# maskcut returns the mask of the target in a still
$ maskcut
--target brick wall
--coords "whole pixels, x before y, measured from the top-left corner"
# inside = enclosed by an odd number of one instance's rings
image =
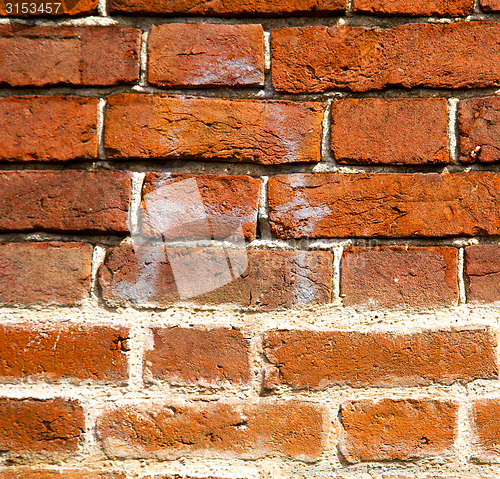
[[[500,395],[498,349],[500,314],[500,8],[499,0],[122,0],[2,1],[0,13],[0,479],[259,479],[278,478],[489,479],[500,477]]]

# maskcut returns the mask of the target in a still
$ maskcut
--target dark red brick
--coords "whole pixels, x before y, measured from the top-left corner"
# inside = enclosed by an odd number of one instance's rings
[[[416,2],[413,0],[353,0],[353,9],[355,12],[376,14],[381,15],[401,15],[424,16],[450,16],[455,17],[460,16],[464,16],[472,14],[474,9],[474,0],[423,0]]]
[[[500,245],[475,245],[465,248],[465,280],[467,299],[470,302],[481,302],[490,303],[500,300]]]

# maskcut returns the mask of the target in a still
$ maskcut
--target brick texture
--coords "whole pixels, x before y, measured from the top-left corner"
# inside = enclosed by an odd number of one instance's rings
[[[319,161],[321,156],[321,126],[325,105],[321,103],[306,102],[185,98],[145,95],[116,95],[109,98],[106,116],[105,145],[110,158],[176,158],[271,164]]]
[[[0,449],[9,453],[44,452],[50,453],[57,452],[75,452],[80,444],[85,427],[83,410],[77,401],[58,398],[45,400],[28,398],[20,399],[0,398]]]
[[[228,238],[252,240],[256,238],[257,228],[257,217],[261,180],[247,176],[237,175],[176,175],[157,173],[147,173],[144,183],[141,218],[141,231],[145,236],[160,237],[166,240],[224,239]]]
[[[465,282],[468,302],[481,302],[490,303],[500,300],[500,246],[496,245],[476,245],[465,248]]]
[[[341,296],[344,305],[387,306],[410,306],[427,307],[457,304],[458,298],[457,249],[444,247],[417,248],[413,247],[384,247],[382,248],[353,248],[344,250],[341,267]]]
[[[208,330],[201,330],[189,328],[171,327],[173,328],[156,328],[152,329],[148,345],[150,349],[145,353],[145,373],[147,378],[166,380],[172,383],[189,384],[199,384],[203,386],[223,386],[248,384],[250,380],[249,347],[249,339],[241,332],[235,329],[221,328],[216,328]]]
[[[264,82],[264,33],[261,25],[184,24],[166,24],[158,26],[152,26],[149,39],[149,53],[148,76],[150,83],[161,86],[262,86]]]
[[[500,401],[495,398],[485,398],[473,401],[472,416],[472,445],[473,443],[472,457],[483,461],[499,462],[500,458],[500,446],[499,442],[500,432]]]
[[[13,96],[0,98],[0,124],[2,124],[2,141],[0,145],[0,160],[21,162],[28,161],[65,161],[77,159],[97,159],[98,142],[96,130],[97,126],[97,99],[75,97],[69,96],[64,97],[50,96],[30,96],[22,97]]]
[[[498,138],[500,134],[500,99],[495,97],[488,98],[478,98],[461,101],[458,108],[458,126],[459,138],[460,160],[465,163],[490,163],[500,161],[500,142]]]
[[[269,179],[268,189],[270,213],[269,217],[273,233],[282,238],[318,237],[405,237],[478,236],[494,235],[500,233],[500,174],[485,172],[471,172],[452,174],[325,174],[303,174],[275,176]]]
[[[114,13],[136,13],[170,15],[210,15],[218,16],[281,15],[288,15],[311,14],[316,15],[328,13],[336,13],[345,10],[346,0],[283,0],[279,1],[273,0],[222,0],[215,2],[207,0],[200,1],[196,0],[160,0],[153,2],[142,0],[110,0],[110,11]]]
[[[123,233],[128,232],[128,214],[131,185],[131,174],[127,172],[99,171],[29,171],[25,170],[0,172],[0,231],[8,232],[15,231],[56,231]]]
[[[500,25],[492,22],[461,22],[463,23],[437,24],[413,23],[386,29],[345,26],[326,27],[320,26],[276,29],[272,31],[272,75],[274,88],[280,91],[294,93],[308,93],[339,89],[357,91],[379,90],[387,87],[476,88],[500,86],[500,54],[497,45],[500,40]]]
[[[474,9],[474,2],[471,0],[424,0],[417,2],[413,0],[353,0],[353,11],[361,13],[368,13],[382,15],[403,15],[426,16],[450,16],[455,17],[460,16],[464,16],[472,14]]]
[[[47,2],[43,0],[34,0],[29,2],[15,1],[9,2],[5,1],[0,4],[0,16],[15,17],[46,17],[69,16],[80,16],[86,14],[97,14],[97,0],[59,0],[56,2]],[[12,5],[7,7],[8,2]]]
[[[332,267],[332,253],[320,251],[289,251],[225,250],[213,248],[168,248],[144,246],[135,249],[130,244],[109,249],[105,261],[98,274],[102,293],[105,300],[113,304],[133,303],[139,306],[165,307],[182,299],[199,304],[229,304],[260,309],[274,309],[299,305],[329,302],[331,295]],[[226,253],[229,257],[235,281],[228,270]]]
[[[89,86],[129,84],[139,80],[139,51],[141,35],[140,30],[128,28],[106,27],[64,27],[8,25],[0,25],[0,85],[16,87],[27,86],[44,86],[64,84]]]
[[[214,455],[252,459],[267,456],[283,456],[296,459],[316,460],[322,452],[324,429],[322,408],[312,403],[293,401],[281,403],[261,401],[221,401],[211,403],[185,404],[172,403],[162,404],[157,403],[122,406],[104,413],[98,421],[97,430],[105,452],[110,457],[176,458],[185,454],[196,455]]]
[[[90,287],[92,248],[89,244],[49,242],[50,243],[0,243],[0,305],[9,305],[52,304],[63,305],[76,305],[90,296]]]
[[[456,437],[458,405],[452,401],[424,399],[382,399],[377,401],[369,400],[349,401],[341,405],[340,418],[343,428],[343,435],[340,445],[340,450],[346,460],[352,463],[368,461],[406,460],[436,456],[451,455]]]
[[[450,384],[456,381],[465,382],[480,378],[498,379],[498,367],[495,354],[496,342],[494,334],[486,329],[474,329],[470,330],[453,329],[437,331],[430,330],[404,334],[392,332],[383,332],[272,330],[266,333],[263,341],[264,353],[269,364],[266,371],[265,386],[270,389],[282,384],[301,389],[306,388],[320,389],[335,385],[347,385],[355,387],[377,386],[382,387],[427,385],[434,383]]]
[[[84,469],[66,470],[62,470],[58,471],[49,469],[31,469],[23,467],[18,467],[14,468],[0,470],[0,479],[83,479],[126,479],[126,474]]]
[[[331,149],[336,162],[351,164],[395,164],[400,165],[437,164],[448,163],[449,159],[447,132],[448,125],[447,104],[445,99],[348,99],[332,102]]]
[[[480,0],[480,5],[483,11],[488,12],[499,12],[500,10],[500,1],[498,0]]]
[[[27,326],[22,324],[10,325],[0,325],[0,380],[29,379],[44,379],[54,381],[65,379],[73,381],[90,379],[100,381],[125,381],[127,377],[127,357],[125,353],[128,349],[127,345],[128,329],[121,327],[75,325],[67,326]]]

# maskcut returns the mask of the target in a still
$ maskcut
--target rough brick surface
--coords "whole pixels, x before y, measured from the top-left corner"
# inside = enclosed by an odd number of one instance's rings
[[[170,328],[153,328],[148,346],[152,349],[145,351],[145,374],[147,378],[166,380],[172,383],[186,383],[199,384],[203,386],[222,386],[248,384],[250,380],[249,347],[249,339],[241,332],[235,329],[219,328],[208,330],[203,330],[188,328],[174,327]]]
[[[445,456],[453,453],[453,445],[456,438],[458,404],[452,401],[424,399],[383,399],[378,401],[366,400],[344,402],[341,407],[340,418],[344,431],[340,446],[340,450],[346,460],[353,463],[363,461],[407,460],[432,456]]]
[[[150,404],[146,403],[119,407],[104,413],[98,421],[97,430],[105,452],[110,457],[160,458],[165,459],[180,457],[185,454],[206,456],[207,454],[251,459],[266,456],[284,456],[296,459],[315,460],[322,453],[323,435],[323,410],[313,403],[294,401],[280,403],[261,401],[250,402],[221,400],[217,402],[193,404],[185,403]]]
[[[500,98],[491,97],[489,98],[479,98],[463,100],[459,103],[458,110],[458,125],[460,156],[460,160],[465,163],[472,163],[476,162],[489,163],[500,161],[500,143],[499,139],[500,131]]]
[[[14,87],[27,86],[45,86],[63,84],[96,86],[127,84],[137,81],[139,77],[139,54],[141,31],[136,29],[109,27],[65,27],[10,25],[1,25],[0,30],[0,84]]]
[[[106,472],[95,470],[81,469],[69,470],[59,470],[59,471],[48,469],[31,469],[22,467],[18,468],[14,468],[0,470],[0,479],[81,479],[126,479],[125,474],[120,473]]]
[[[177,158],[270,164],[319,161],[321,157],[321,137],[323,116],[325,105],[321,103],[306,102],[185,98],[161,96],[124,94],[112,96],[108,101],[106,117],[105,145],[110,158]]]
[[[465,248],[465,281],[468,302],[484,302],[488,303],[500,300],[500,246],[496,245],[476,245]]]
[[[496,340],[492,332],[486,329],[468,330],[453,330],[429,331],[402,334],[386,332],[327,331],[273,330],[266,333],[263,342],[264,352],[269,364],[266,371],[265,385],[268,389],[283,384],[298,388],[323,388],[334,385],[349,385],[355,387],[380,386],[404,386],[427,385],[434,382],[450,384],[456,381],[464,382],[480,378],[498,379],[498,367],[495,354]]]
[[[25,97],[6,97],[0,98],[0,124],[2,124],[2,141],[0,145],[0,161],[65,161],[75,159],[96,159],[98,154],[97,125],[97,99],[74,97],[35,96]]]
[[[20,0],[9,1],[5,0],[0,5],[0,16],[15,17],[44,17],[67,16],[78,16],[86,14],[97,14],[97,0],[57,0],[57,2],[48,2],[44,0],[34,0],[27,2]],[[7,8],[7,3],[12,4]]]
[[[484,461],[500,462],[500,401],[495,398],[486,398],[474,401],[471,415],[472,425],[472,439],[473,447],[472,456],[477,459]]]
[[[124,351],[128,350],[127,344],[128,330],[122,327],[94,326],[77,325],[56,327],[48,325],[33,326],[22,324],[0,326],[0,380],[25,379],[37,379],[56,380],[67,379],[75,381],[88,379],[102,381],[123,381],[127,379],[127,357]]]
[[[243,238],[250,240],[255,239],[257,230],[257,217],[261,180],[247,176],[227,175],[175,175],[159,173],[148,173],[145,178],[142,203],[141,220],[142,233],[147,236],[160,237],[166,240],[224,239],[238,235],[243,242]]]
[[[423,0],[419,1],[409,0],[353,0],[353,10],[356,12],[372,13],[382,15],[403,15],[426,16],[464,16],[472,14],[474,9],[474,0]]]
[[[165,307],[181,300],[202,304],[230,304],[261,309],[274,309],[299,305],[329,302],[331,295],[332,267],[332,253],[320,251],[282,251],[238,250],[210,248],[168,248],[148,246],[138,247],[135,252],[130,244],[109,249],[105,261],[98,274],[103,297],[107,302],[120,304],[131,303],[141,306]],[[234,278],[228,268],[228,258]]]
[[[228,16],[269,15],[273,16],[280,15],[297,15],[301,14],[314,15],[329,13],[335,13],[345,10],[346,0],[225,0],[220,0],[216,2],[209,0],[158,0],[154,2],[143,0],[110,0],[110,11],[115,12],[172,15],[201,15]]]
[[[128,231],[128,214],[131,185],[131,174],[127,172],[101,171],[28,171],[6,171],[0,173],[0,231],[62,231],[124,233]]]
[[[500,40],[500,25],[492,22],[461,22],[448,24],[413,23],[386,29],[345,26],[326,27],[322,26],[276,29],[272,31],[272,76],[275,89],[293,93],[308,93],[339,89],[357,91],[379,90],[388,87],[420,87],[443,88],[491,87],[500,85],[500,52],[497,47]]]
[[[264,82],[264,33],[261,25],[186,24],[164,24],[159,26],[152,26],[149,38],[148,78],[150,83],[161,86],[262,86]]]
[[[384,247],[382,248],[352,248],[344,251],[341,266],[341,296],[344,305],[387,306],[407,306],[428,307],[454,304],[458,301],[457,248],[431,247],[426,248],[410,247]]]
[[[448,163],[449,159],[447,132],[448,122],[446,99],[347,99],[332,102],[331,150],[337,163],[360,164],[396,164],[407,165]]]
[[[480,5],[483,11],[488,12],[499,12],[500,10],[500,0],[480,0]]]
[[[90,293],[90,287],[92,252],[92,246],[87,244],[50,242],[52,243],[0,243],[0,304],[7,305],[51,304],[66,305],[74,305],[89,297]]]
[[[72,452],[76,451],[81,441],[85,427],[84,414],[82,409],[77,401],[58,398],[45,400],[41,399],[18,399],[0,398],[0,449],[9,453],[30,452]]]
[[[282,238],[317,237],[399,237],[480,236],[500,234],[500,175],[496,173],[482,172],[451,174],[315,174],[277,175],[269,179],[268,190],[271,226],[273,233]]]

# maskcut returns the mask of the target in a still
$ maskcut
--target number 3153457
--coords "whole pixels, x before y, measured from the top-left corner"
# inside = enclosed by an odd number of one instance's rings
[[[27,3],[5,3],[6,10],[6,14],[50,14],[52,13],[57,14],[62,4],[63,3],[39,3],[41,4],[32,3],[27,2]]]

